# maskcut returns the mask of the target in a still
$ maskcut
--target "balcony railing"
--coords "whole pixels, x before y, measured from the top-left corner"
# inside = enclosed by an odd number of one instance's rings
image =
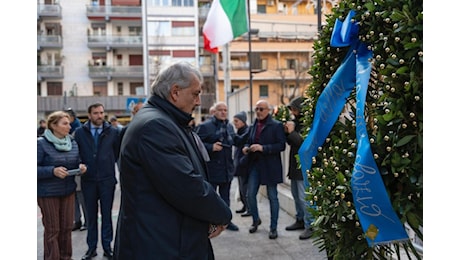
[[[105,17],[107,21],[111,18],[120,17],[128,17],[141,18],[142,16],[142,10],[141,6],[104,6],[92,5],[88,5],[86,9],[87,9],[87,16],[90,17]]]
[[[108,49],[113,48],[128,47],[135,48],[133,47],[142,48],[142,36],[123,36],[103,35],[89,35],[88,38],[88,47],[91,48],[106,48]]]
[[[42,48],[62,48],[63,46],[62,41],[62,37],[58,35],[38,35],[37,38],[37,50],[38,50]]]
[[[230,68],[233,70],[249,70],[249,61],[245,62],[233,62],[230,64]],[[219,69],[222,70],[224,69],[224,63],[219,63]]]
[[[64,76],[64,69],[62,66],[44,65],[40,65],[38,66],[37,67],[37,77],[38,81],[40,81],[46,79],[62,79]]]
[[[37,18],[46,18],[44,17],[51,18],[61,18],[61,11],[62,9],[60,5],[54,4],[53,5],[47,4],[38,4],[37,9]]]
[[[142,79],[143,77],[143,66],[90,66],[89,69],[89,77],[94,78],[105,78],[109,79],[116,78],[133,78]]]

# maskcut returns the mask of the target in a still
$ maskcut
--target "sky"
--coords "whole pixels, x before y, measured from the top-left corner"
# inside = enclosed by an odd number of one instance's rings
[[[456,163],[460,158],[457,124],[455,116],[459,99],[459,83],[455,76],[459,74],[458,63],[460,56],[455,43],[458,30],[455,26],[459,8],[459,1],[424,1],[424,99],[424,258],[429,259],[456,256],[459,229],[457,224],[459,216],[453,213],[458,205],[459,188],[459,167]],[[34,176],[36,152],[35,132],[37,127],[36,106],[36,8],[30,3],[30,9],[17,9],[17,2],[3,2],[4,10],[21,10],[21,16],[16,12],[5,12],[1,19],[2,24],[9,23],[15,26],[3,26],[2,31],[3,36],[0,45],[4,62],[2,67],[2,100],[0,108],[3,112],[1,134],[3,151],[0,162],[3,167],[3,178],[0,185],[2,212],[0,219],[4,238],[2,243],[3,253],[20,254],[22,259],[29,259],[23,254],[30,254],[30,259],[35,257],[37,244],[36,238],[37,223],[36,180]]]

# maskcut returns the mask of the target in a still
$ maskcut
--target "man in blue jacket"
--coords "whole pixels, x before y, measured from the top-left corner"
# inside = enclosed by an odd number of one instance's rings
[[[119,153],[118,149],[119,145],[119,132],[104,120],[104,106],[100,103],[96,103],[88,106],[88,121],[79,128],[75,129],[75,139],[79,146],[80,156],[83,163],[87,165],[87,173],[81,177],[81,188],[83,193],[88,219],[86,220],[87,228],[87,241],[88,249],[82,259],[90,259],[98,254],[96,251],[98,239],[98,219],[99,205],[102,219],[101,228],[101,242],[104,252],[104,256],[112,259],[113,253],[111,243],[113,239],[112,210],[115,188],[117,182],[115,174],[116,161]]]
[[[184,61],[173,64],[161,71],[152,84],[152,95],[144,106],[136,115],[130,123],[123,138],[121,146],[120,163],[121,202],[115,241],[115,259],[122,260],[167,259],[215,259],[210,239],[220,234],[232,218],[231,210],[208,182],[208,174],[206,163],[209,158],[202,142],[189,125],[193,119],[191,115],[195,107],[200,105],[200,95],[203,78],[199,70]]]
[[[259,100],[255,106],[256,119],[254,123],[250,128],[248,141],[242,150],[247,156],[247,161],[249,170],[248,183],[248,201],[253,220],[253,224],[248,232],[252,233],[256,232],[258,227],[261,223],[259,216],[256,198],[260,185],[266,185],[270,208],[270,226],[269,239],[275,239],[278,237],[277,228],[279,212],[279,204],[277,188],[277,184],[283,182],[283,170],[281,158],[281,152],[285,150],[286,142],[286,138],[282,123],[272,118],[269,105],[266,100]]]
[[[232,146],[235,144],[233,139],[235,135],[233,126],[229,122],[227,118],[227,106],[225,102],[219,102],[214,105],[215,111],[212,117],[198,126],[196,132],[204,144],[209,155],[210,159],[207,163],[209,174],[209,181],[222,198],[230,208],[230,193],[231,183],[233,179],[234,164],[232,152],[233,154]],[[233,231],[238,231],[239,229],[234,223],[230,222],[226,228]]]

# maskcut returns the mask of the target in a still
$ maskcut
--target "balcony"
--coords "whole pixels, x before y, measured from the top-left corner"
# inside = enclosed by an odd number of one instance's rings
[[[62,37],[59,35],[38,35],[37,38],[37,50],[39,50],[43,48],[57,48],[62,49],[63,45],[62,41]]]
[[[142,48],[142,36],[123,36],[103,35],[88,35],[88,48],[105,48],[108,50],[115,48],[121,48],[125,47],[134,48]]]
[[[56,19],[57,18],[61,18],[61,6],[56,4],[38,4],[37,7],[37,19],[50,18]]]
[[[41,65],[37,66],[37,81],[41,81],[47,79],[63,79],[64,77],[64,69],[62,66],[44,65]]]
[[[143,79],[143,66],[89,66],[89,77],[94,78],[105,78],[109,80],[114,78],[118,78]]]
[[[107,22],[114,18],[137,18],[142,19],[142,6],[104,6],[92,5],[88,5],[86,9],[87,16],[89,19],[93,19],[103,17]]]
[[[49,113],[57,110],[61,110],[65,108],[70,107],[79,115],[86,115],[87,113],[88,104],[92,104],[98,102],[104,104],[105,111],[118,112],[122,112],[131,113],[127,110],[128,102],[129,98],[146,98],[143,96],[137,96],[133,95],[127,96],[65,96],[37,96],[37,112],[42,113]]]

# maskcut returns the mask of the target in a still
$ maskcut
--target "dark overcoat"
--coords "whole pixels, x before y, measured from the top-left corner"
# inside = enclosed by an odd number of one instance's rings
[[[297,118],[293,120],[295,124],[295,130],[290,133],[291,134],[286,134],[287,142],[290,146],[289,160],[289,164],[288,177],[292,180],[303,180],[303,177],[301,169],[299,167],[296,156],[298,153],[298,151],[303,142],[303,139],[299,132],[301,131],[301,127],[300,122]]]
[[[212,247],[208,235],[209,224],[228,224],[232,216],[230,209],[206,180],[207,171],[205,162],[194,140],[199,138],[188,126],[192,116],[178,109],[168,101],[156,96],[152,96],[144,107],[139,110],[127,129],[121,144],[120,165],[121,205],[115,241],[115,259],[124,260],[163,259],[213,259]]]
[[[281,158],[281,152],[285,150],[286,142],[286,137],[282,123],[272,118],[269,114],[266,122],[261,131],[258,143],[263,146],[263,152],[252,152],[248,154],[248,168],[256,167],[260,175],[260,184],[265,185],[269,184],[271,185],[283,182],[283,170]],[[259,120],[257,118],[254,123],[250,127],[248,140],[245,146],[249,146],[255,143],[256,126]]]
[[[203,142],[211,160],[207,163],[209,175],[209,181],[215,184],[232,182],[233,177],[234,168],[233,161],[232,148],[234,143],[233,139],[235,135],[233,126],[227,121],[229,120],[221,121],[214,116],[197,126],[196,132]],[[223,149],[219,151],[213,151],[213,144],[219,141],[223,144]],[[226,130],[225,136],[222,128]]]

